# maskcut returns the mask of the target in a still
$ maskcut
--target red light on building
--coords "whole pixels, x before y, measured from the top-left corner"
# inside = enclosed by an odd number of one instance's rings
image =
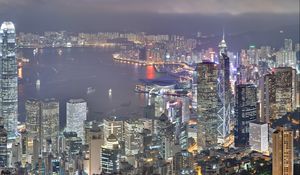
[[[154,79],[155,77],[155,70],[154,66],[150,65],[152,66],[147,66],[146,69],[146,78],[149,79]]]

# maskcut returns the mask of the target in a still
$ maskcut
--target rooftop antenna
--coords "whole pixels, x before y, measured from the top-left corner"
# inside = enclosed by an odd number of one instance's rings
[[[222,40],[226,41],[225,40],[225,34],[224,25],[222,28],[222,34],[223,32],[222,36]]]

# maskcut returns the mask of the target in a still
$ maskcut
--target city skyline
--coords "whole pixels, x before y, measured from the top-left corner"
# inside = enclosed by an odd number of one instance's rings
[[[119,173],[126,162],[127,166],[137,168],[127,172],[137,174],[141,172],[167,174],[163,169],[153,170],[143,163],[144,161],[152,163],[156,158],[163,160],[162,164],[151,165],[151,167],[163,168],[175,175],[202,173],[207,174],[213,163],[210,157],[206,157],[206,153],[223,148],[221,155],[230,152],[252,160],[256,156],[247,156],[248,152],[259,155],[260,161],[265,162],[265,168],[262,172],[270,173],[272,164],[270,154],[278,155],[280,160],[280,152],[272,152],[272,148],[266,148],[267,142],[272,142],[270,136],[266,136],[266,131],[274,135],[276,127],[262,124],[274,123],[293,112],[299,111],[299,81],[299,72],[298,68],[300,44],[288,38],[283,40],[280,48],[251,45],[237,53],[231,52],[224,30],[216,49],[201,47],[201,41],[207,36],[198,32],[196,37],[187,37],[180,35],[151,35],[143,33],[128,33],[120,32],[92,33],[44,32],[42,36],[31,33],[20,33],[15,36],[15,29],[8,31],[14,25],[10,22],[4,22],[1,55],[3,75],[2,84],[7,76],[5,65],[16,66],[18,71],[14,70],[18,83],[23,89],[20,94],[19,108],[12,111],[18,113],[25,103],[25,123],[21,119],[16,133],[2,128],[2,139],[0,153],[1,164],[20,171],[35,172],[45,172],[54,174],[82,172],[87,174],[100,172],[105,173]],[[110,103],[114,99],[113,94],[133,92],[143,100],[139,107],[140,113],[129,113],[129,118],[123,118],[125,113],[115,114],[118,107],[126,110],[134,100],[111,107],[112,111],[104,114],[98,110],[97,104],[105,102],[103,98],[94,97],[97,102],[93,101],[92,97],[100,93],[105,93],[105,89],[99,89],[98,85],[83,84],[86,89],[86,94],[74,87],[91,78],[96,80],[101,74],[86,75],[79,79],[74,75],[66,79],[58,80],[69,73],[72,69],[62,73],[65,68],[76,63],[80,71],[73,69],[80,77],[86,72],[81,68],[87,60],[83,60],[92,50],[99,48],[110,53],[110,63],[100,58],[100,66],[104,63],[112,67],[124,64],[146,72],[145,78],[141,79],[139,74],[134,75],[136,80],[134,89],[125,90],[120,87],[112,91],[111,86],[106,92]],[[44,78],[58,74],[53,80],[55,89],[60,84],[64,86],[72,82],[74,86],[57,91],[46,100],[44,94],[48,92],[44,87],[51,84]],[[282,159],[289,159],[289,165],[284,165],[278,169],[289,167],[289,175],[292,175],[297,156],[290,155]],[[298,130],[290,130],[291,143],[297,143]],[[219,163],[218,171],[230,171],[230,167],[222,161],[226,156]],[[53,53],[52,62],[44,62],[43,56]],[[12,56],[11,49],[16,61],[6,65],[7,56]],[[72,91],[73,95],[65,97],[57,96],[57,93]],[[70,57],[72,51],[79,50],[82,56],[76,58]],[[298,146],[287,144],[290,152],[298,152]],[[254,161],[253,169],[245,168],[240,171],[252,172],[258,171]],[[22,71],[34,65],[37,67],[31,73]],[[258,138],[254,133],[253,126],[261,129]],[[170,160],[174,161],[177,167],[165,166]],[[104,76],[98,80],[100,84],[110,79]],[[72,168],[67,166],[59,161],[69,162]],[[87,71],[94,66],[87,62]],[[131,156],[144,155],[140,160]],[[16,54],[13,46],[19,46]],[[4,119],[4,128],[9,122]],[[76,165],[82,161],[82,168]],[[113,72],[108,69],[104,74]],[[264,81],[268,81],[268,85],[263,85]],[[135,161],[143,164],[135,165]],[[18,138],[24,141],[18,143]],[[59,157],[65,154],[69,157]],[[84,155],[78,157],[79,153]]]
[[[300,171],[300,54],[299,0],[138,0],[0,0],[0,174],[41,175],[218,175],[297,175]]]
[[[274,30],[278,31],[282,30],[286,33],[280,34],[286,37],[289,35],[295,39],[299,39],[299,32],[297,32],[299,17],[297,13],[297,8],[299,4],[298,0],[280,1],[272,1],[272,3],[265,2],[260,5],[261,1],[237,1],[231,0],[230,2],[224,1],[203,1],[190,0],[191,4],[183,2],[177,3],[170,1],[157,1],[129,0],[121,1],[117,0],[109,1],[105,0],[97,1],[93,0],[81,1],[72,0],[68,1],[42,1],[26,0],[24,1],[2,1],[0,8],[0,21],[9,20],[14,22],[17,27],[17,31],[28,32],[40,32],[56,30],[66,30],[72,32],[99,32],[117,31],[146,32],[156,34],[190,34],[198,32],[210,33],[220,33],[225,26],[226,33],[240,34],[243,33],[260,32],[267,33],[271,31],[275,35]],[[181,4],[185,4],[199,11],[197,12],[187,11],[191,13],[163,13],[155,12],[156,9],[162,8],[167,10],[174,6],[178,9],[180,7],[184,8],[186,6]],[[247,7],[248,11],[235,14],[229,13],[236,9],[235,6]],[[285,10],[283,12],[266,10],[273,5]],[[207,7],[200,5],[207,3],[212,7]],[[251,10],[255,10],[259,8],[259,11],[251,12]],[[164,3],[170,5],[164,8]],[[144,9],[141,7],[147,7],[150,11]],[[10,11],[11,7],[16,10]],[[140,9],[140,11],[133,10],[135,9]],[[196,5],[192,4],[196,1]],[[218,8],[213,7],[218,5]],[[292,6],[288,8],[285,6]],[[253,8],[248,6],[254,6]]]

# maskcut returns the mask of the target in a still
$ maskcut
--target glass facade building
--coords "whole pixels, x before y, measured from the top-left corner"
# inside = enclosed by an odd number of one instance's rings
[[[257,116],[257,88],[255,85],[251,84],[238,84],[236,88],[236,95],[235,114],[236,121],[235,132],[235,138],[234,142],[236,147],[244,146],[248,146],[249,144],[249,123],[256,120]]]
[[[203,149],[215,146],[217,143],[218,137],[221,133],[218,127],[223,123],[222,119],[218,116],[218,112],[220,108],[220,103],[218,95],[218,65],[212,62],[204,62],[198,64],[196,69],[198,74],[197,86],[198,120],[198,149]]]
[[[0,29],[0,82],[1,80],[0,87],[0,114],[4,119],[4,125],[8,132],[9,136],[13,137],[17,126],[18,100],[18,85],[17,68],[16,53],[15,55],[16,49],[16,34],[14,24],[11,22],[3,22]]]
[[[84,122],[87,118],[87,102],[82,99],[72,99],[68,101],[66,105],[66,111],[67,115],[66,116],[67,120],[66,129],[67,132],[73,131],[76,132],[81,139],[84,140]]]
[[[58,145],[59,125],[59,102],[54,99],[47,99],[42,102],[41,107],[41,112],[42,118],[41,122],[42,128],[42,134],[44,151],[55,153],[59,152],[58,151]]]
[[[249,124],[249,144],[252,150],[254,150],[259,152],[268,154],[269,150],[269,137],[268,139],[269,134],[268,123],[264,123],[255,121]]]
[[[120,146],[118,141],[116,137],[112,134],[107,138],[106,144],[101,147],[101,167],[102,173],[111,174],[118,172],[120,168],[120,152],[119,148]]]

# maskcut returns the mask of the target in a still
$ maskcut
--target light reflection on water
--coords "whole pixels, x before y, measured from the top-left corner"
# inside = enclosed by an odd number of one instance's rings
[[[98,119],[112,115],[120,115],[125,117],[138,116],[143,116],[143,107],[148,101],[143,94],[135,94],[134,89],[140,78],[147,78],[152,79],[157,76],[153,66],[149,67],[145,67],[127,64],[112,61],[111,55],[114,50],[106,50],[95,48],[74,48],[63,49],[63,54],[59,55],[56,49],[48,48],[50,49],[43,49],[42,52],[33,57],[32,49],[24,49],[20,50],[26,58],[30,58],[30,62],[23,67],[23,78],[19,83],[19,117],[21,121],[25,121],[25,114],[24,103],[26,99],[33,98],[43,99],[54,97],[60,101],[60,107],[61,125],[64,126],[65,122],[65,105],[66,101],[72,98],[82,98],[87,100],[89,109],[89,119]],[[95,88],[95,92],[88,95],[86,91],[88,87]],[[41,83],[39,92],[36,89],[36,80],[39,78]],[[113,89],[110,96],[109,89]]]

